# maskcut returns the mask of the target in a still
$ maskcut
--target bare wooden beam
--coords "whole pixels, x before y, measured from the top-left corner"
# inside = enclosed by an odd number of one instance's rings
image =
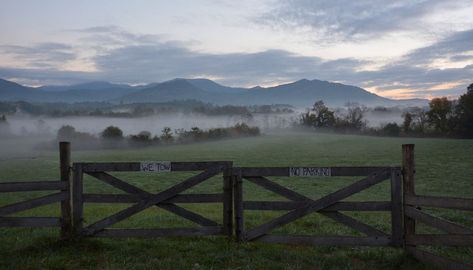
[[[202,226],[217,226],[220,225],[216,222],[186,209],[176,205],[172,204],[158,204],[159,207],[171,212],[179,216],[189,220]]]
[[[415,196],[415,179],[414,181],[415,173],[415,165],[414,148],[414,144],[403,144],[402,147],[402,164],[403,186],[403,206],[407,205],[406,197],[411,196]],[[415,235],[416,231],[416,225],[415,220],[409,217],[404,215],[403,217],[404,223],[404,238],[406,239],[412,235]],[[407,244],[405,240],[405,246]]]
[[[75,163],[73,166],[73,176],[71,188],[72,200],[72,217],[73,233],[76,235],[80,235],[82,231],[83,223],[83,176],[82,165]]]
[[[361,237],[339,236],[304,236],[272,235],[265,235],[257,239],[257,241],[262,242],[273,243],[296,244],[300,244],[322,246],[389,246],[391,242],[390,237]]]
[[[441,208],[455,209],[462,210],[473,211],[473,199],[448,197],[434,196],[409,195],[408,195],[405,199],[406,204],[414,206],[436,207]]]
[[[57,227],[61,225],[60,220],[59,218],[53,217],[0,217],[0,227]]]
[[[402,188],[401,169],[391,169],[391,230],[391,238],[393,246],[402,247],[404,238],[403,219],[403,209],[402,192]]]
[[[54,203],[59,202],[63,200],[68,196],[65,192],[58,192],[60,193],[56,193],[33,199],[4,206],[0,207],[0,215],[2,216],[7,215],[26,210]]]
[[[76,163],[82,166],[84,172],[93,172],[116,171],[141,171],[140,162],[110,162],[108,163]],[[208,162],[171,162],[171,171],[199,171],[208,169],[214,167],[218,166],[223,167],[231,167],[232,161],[210,161]]]
[[[233,187],[232,189],[233,182],[233,178],[231,172],[231,168],[226,168],[224,172],[223,183],[223,219],[224,233],[228,236],[232,236],[233,232]]]
[[[237,172],[233,174],[233,180],[234,203],[235,223],[235,233],[237,241],[241,242],[245,241],[245,234],[244,219],[243,196],[243,183],[240,169],[235,171]]]
[[[368,236],[385,237],[387,237],[387,234],[373,227],[359,221],[353,218],[343,214],[339,212],[322,212],[321,214],[334,220],[348,227],[365,234]]]
[[[453,234],[473,234],[473,230],[441,218],[430,215],[407,205],[404,210],[406,215],[412,218],[422,222],[430,226],[445,232]]]
[[[396,167],[385,166],[373,167],[328,167],[320,166],[331,170],[331,176],[365,176],[373,173],[377,171],[393,168],[398,168]],[[257,168],[251,167],[243,167],[239,168],[242,172],[242,177],[249,177],[256,176],[254,177],[263,176],[289,176],[290,167],[261,167]],[[302,165],[298,167],[303,167]],[[309,167],[314,167],[313,165]]]
[[[347,201],[335,203],[319,211],[319,212],[342,211],[391,211],[391,201],[367,201],[365,202]],[[245,210],[293,210],[300,207],[304,206],[305,201],[244,201],[243,206]]]
[[[192,236],[215,235],[219,235],[223,233],[223,227],[219,226],[213,227],[186,228],[174,228],[152,229],[105,229],[96,233],[94,236],[103,237],[159,237],[182,236]]]
[[[282,196],[291,200],[298,201],[302,201],[311,200],[311,199],[298,193],[291,190],[272,181],[264,177],[260,176],[258,177],[243,177],[253,183],[258,185],[264,188]]]
[[[64,239],[65,238],[71,238],[72,236],[71,197],[70,189],[69,188],[71,180],[71,147],[69,142],[59,142],[60,162],[60,171],[61,181],[66,187],[61,190],[66,194],[66,198],[61,201],[61,230],[60,237]]]
[[[437,235],[439,234],[419,234],[417,235],[413,235],[409,236],[406,240],[408,245],[418,245],[441,246],[473,246],[473,234],[466,235],[464,234],[457,235],[451,234]]]
[[[84,194],[83,197],[84,203],[137,203],[143,199],[140,195],[134,194]],[[162,202],[162,204],[177,203],[216,203],[223,202],[223,194],[177,194],[177,195],[169,199]],[[145,197],[148,198],[149,196]]]
[[[40,181],[18,182],[6,182],[0,183],[0,192],[14,192],[33,191],[37,191],[58,190],[62,190],[68,188],[68,183],[61,182],[56,180],[57,181]]]

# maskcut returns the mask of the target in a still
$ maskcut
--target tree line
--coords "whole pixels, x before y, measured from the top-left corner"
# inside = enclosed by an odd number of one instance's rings
[[[338,114],[334,111],[329,109],[322,100],[315,102],[313,106],[300,116],[298,125],[307,127],[338,132],[352,132],[376,135],[399,136],[441,136],[456,137],[473,138],[473,83],[467,87],[466,93],[460,96],[458,100],[451,101],[444,97],[431,99],[427,110],[419,108],[412,111],[405,112],[403,115],[403,123],[390,122],[378,128],[371,128],[367,127],[367,122],[363,119],[367,108],[354,104],[350,104],[346,112],[342,114]]]

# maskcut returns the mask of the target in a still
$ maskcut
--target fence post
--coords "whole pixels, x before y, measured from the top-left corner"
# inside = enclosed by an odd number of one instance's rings
[[[245,239],[244,221],[243,208],[243,183],[240,169],[234,169],[232,175],[233,173],[234,195],[235,229],[236,238],[238,242],[243,242]]]
[[[71,188],[72,192],[72,214],[73,228],[73,232],[75,236],[80,236],[82,230],[83,224],[83,198],[82,200],[83,194],[83,175],[82,168],[81,164],[73,164],[73,179]]]
[[[415,178],[414,180],[415,172],[414,147],[414,144],[402,144],[402,163],[403,185],[403,201],[404,209],[406,206],[406,197],[415,195]],[[409,217],[404,214],[404,244],[405,248],[414,247],[412,246],[407,247],[405,240],[416,233],[416,225],[415,220]]]
[[[61,191],[66,193],[66,198],[61,201],[61,228],[60,237],[63,239],[67,239],[71,237],[72,231],[71,205],[71,179],[70,175],[71,171],[71,151],[70,142],[60,142],[59,145],[60,169],[60,181],[65,182],[67,187]]]
[[[232,211],[233,205],[233,189],[232,187],[233,183],[232,170],[231,166],[226,168],[224,172],[223,185],[223,218],[224,234],[230,237],[233,233],[233,209]]]
[[[403,233],[404,235],[403,226],[403,209],[402,192],[402,188],[401,171],[396,168],[392,168],[391,171],[391,178],[390,176],[391,184],[391,227],[392,241],[392,245],[396,247],[402,247],[403,243]]]

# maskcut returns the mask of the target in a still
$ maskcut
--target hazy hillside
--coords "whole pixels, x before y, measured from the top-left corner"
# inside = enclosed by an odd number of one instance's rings
[[[331,106],[342,106],[348,102],[356,102],[370,106],[383,105],[393,106],[398,105],[410,106],[415,105],[425,105],[427,100],[418,99],[406,100],[394,100],[378,96],[359,87],[324,81],[303,79],[295,82],[272,87],[237,88],[224,86],[207,79],[176,79],[160,83],[155,83],[142,86],[133,86],[103,82],[95,82],[66,86],[45,86],[37,88],[27,87],[11,82],[0,79],[0,100],[7,101],[54,102],[69,102],[102,101],[130,103],[141,102],[165,102],[177,100],[196,100],[223,105],[225,104],[240,105],[285,104],[304,107],[310,106],[315,100],[323,100]]]

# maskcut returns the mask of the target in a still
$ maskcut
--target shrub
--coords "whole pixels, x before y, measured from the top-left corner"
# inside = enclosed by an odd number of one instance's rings
[[[114,140],[122,139],[123,137],[123,133],[121,129],[117,127],[113,126],[108,126],[110,127],[105,128],[101,134],[102,138],[107,139],[116,139]]]

